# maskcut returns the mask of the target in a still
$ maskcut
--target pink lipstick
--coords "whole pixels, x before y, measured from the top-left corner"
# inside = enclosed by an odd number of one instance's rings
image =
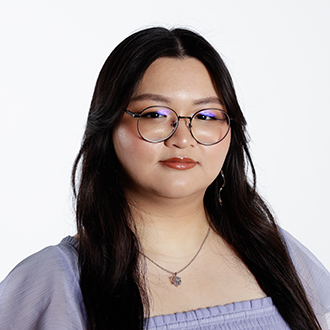
[[[161,164],[170,168],[176,169],[179,170],[187,170],[192,168],[196,166],[197,164],[197,162],[190,158],[182,157],[173,157],[168,159],[160,161]]]

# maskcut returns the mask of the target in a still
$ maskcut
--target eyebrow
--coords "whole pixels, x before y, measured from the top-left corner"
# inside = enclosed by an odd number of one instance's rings
[[[215,97],[208,97],[198,100],[194,101],[195,106],[196,105],[200,105],[212,103],[217,103],[221,105],[225,105],[224,104],[220,99],[221,98]]]
[[[132,96],[131,101],[136,101],[149,100],[163,102],[168,103],[172,102],[169,99],[161,95],[149,93],[144,93],[146,94],[141,94],[133,97]]]
[[[133,97],[132,96],[131,101],[138,101],[149,100],[163,102],[168,104],[171,103],[171,100],[162,95],[149,93],[144,93],[146,94],[141,94]],[[207,97],[197,100],[195,100],[194,103],[196,105],[202,105],[212,103],[217,103],[221,105],[224,105],[220,98],[216,97]]]

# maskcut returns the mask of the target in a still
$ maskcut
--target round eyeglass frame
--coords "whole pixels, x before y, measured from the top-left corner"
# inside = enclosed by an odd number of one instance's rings
[[[137,128],[138,132],[142,139],[148,142],[153,143],[158,143],[163,142],[167,140],[171,137],[173,136],[177,129],[178,128],[180,119],[189,119],[189,125],[186,126],[190,129],[189,130],[191,135],[194,139],[194,140],[200,144],[207,146],[214,145],[221,142],[221,141],[225,139],[229,132],[231,127],[231,122],[234,121],[234,118],[229,117],[228,113],[225,111],[221,109],[217,108],[207,108],[201,109],[196,112],[191,116],[179,116],[176,112],[176,111],[169,107],[165,106],[157,105],[153,105],[155,106],[150,106],[144,109],[139,113],[135,113],[130,111],[131,110],[126,109],[125,112],[134,118],[137,118]],[[139,120],[145,111],[155,107],[160,107],[171,110],[176,116],[177,120],[175,121],[178,123],[173,130],[170,135],[163,139],[155,141],[145,138],[141,133],[139,127]],[[199,141],[194,135],[191,128],[192,128],[191,122],[195,117],[198,113],[206,110],[216,110],[220,111],[225,114],[226,117],[228,122],[228,129],[226,133],[219,141],[210,143],[204,143]]]

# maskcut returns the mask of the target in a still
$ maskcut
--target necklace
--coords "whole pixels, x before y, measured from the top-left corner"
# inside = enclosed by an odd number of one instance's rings
[[[150,258],[144,254],[145,253],[140,252],[143,256],[155,265],[161,269],[171,274],[172,276],[169,278],[171,283],[177,287],[180,285],[181,285],[182,281],[181,277],[177,276],[180,273],[184,270],[191,265],[191,264],[196,258],[202,249],[202,248],[208,237],[210,232],[210,226],[208,230],[208,231],[200,247],[197,252],[187,265],[180,270],[176,272],[171,271],[166,269],[158,264]]]

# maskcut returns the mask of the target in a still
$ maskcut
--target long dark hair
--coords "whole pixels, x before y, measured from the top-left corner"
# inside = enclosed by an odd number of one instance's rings
[[[218,193],[222,180],[220,174],[208,188],[205,194],[204,203],[214,228],[230,245],[237,255],[246,265],[256,278],[261,288],[273,301],[283,318],[293,330],[321,329],[312,310],[281,235],[267,206],[257,193],[255,188],[255,171],[249,154],[245,120],[238,104],[230,74],[218,53],[203,37],[189,30],[181,29],[149,28],[131,35],[118,45],[107,59],[99,75],[92,100],[83,142],[73,168],[72,181],[76,202],[76,215],[79,238],[79,262],[81,273],[80,283],[89,322],[90,329],[142,329],[145,317],[148,313],[148,300],[143,275],[139,262],[139,243],[132,229],[134,224],[121,182],[121,168],[113,148],[112,135],[113,129],[119,121],[144,73],[152,62],[161,57],[183,58],[192,57],[201,61],[209,72],[217,92],[223,101],[230,116],[235,119],[231,129],[231,144],[223,168],[226,178],[226,187],[222,192],[223,207],[219,205]],[[252,174],[252,182],[249,181],[247,174],[248,168]]]

